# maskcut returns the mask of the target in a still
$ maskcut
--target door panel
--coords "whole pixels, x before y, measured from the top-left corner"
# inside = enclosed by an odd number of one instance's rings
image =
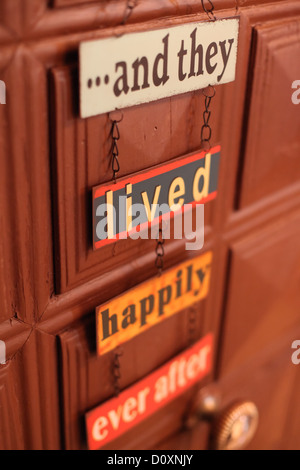
[[[260,348],[252,359],[245,355],[243,364],[232,371],[223,375],[218,385],[222,395],[222,406],[225,407],[236,400],[250,400],[257,406],[259,413],[259,425],[253,439],[246,449],[250,450],[280,450],[294,444],[299,449],[299,437],[295,439],[296,435],[294,427],[294,441],[291,437],[290,428],[295,425],[291,404],[295,405],[294,397],[296,380],[298,375],[297,367],[291,361],[291,340],[300,335],[299,327],[287,335],[284,339],[273,343],[264,349]]]
[[[100,357],[96,354],[94,318],[92,314],[90,319],[59,334],[62,366],[62,374],[61,379],[63,399],[64,427],[65,445],[67,449],[86,448],[84,417],[85,413],[96,406],[114,396],[114,390],[115,382],[113,372],[114,351],[107,353]],[[151,328],[128,342],[122,345],[123,353],[120,359],[121,378],[119,383],[121,391],[154,371],[189,346],[189,308],[164,322]],[[190,389],[178,398],[137,426],[105,447],[106,448],[131,449],[136,448],[141,449],[152,448],[156,446],[160,440],[166,438],[182,428],[185,414],[188,404],[194,392]],[[195,335],[198,339],[203,336],[202,327],[204,304],[200,303],[197,307],[198,319],[195,326]],[[205,377],[203,383],[207,382],[209,378]]]
[[[231,272],[226,315],[224,320],[223,343],[221,358],[221,369],[223,374],[242,364],[247,359],[258,354],[273,343],[279,340],[281,336],[292,330],[299,322],[300,300],[299,296],[300,274],[299,268],[300,262],[300,234],[299,213],[292,213],[273,224],[233,244],[231,259]]]
[[[96,356],[95,307],[157,274],[155,267],[155,241],[122,241],[94,252],[92,248],[91,190],[93,186],[111,180],[111,124],[108,114],[84,120],[79,118],[78,47],[82,41],[208,19],[199,0],[144,0],[131,9],[127,0],[1,0],[0,5],[0,78],[8,84],[8,103],[0,108],[0,228],[0,338],[7,346],[7,363],[0,366],[0,449],[86,449],[84,413],[114,396],[113,351],[101,357]],[[217,19],[241,15],[236,82],[219,86],[212,102],[211,124],[214,144],[221,143],[222,151],[217,199],[205,206],[205,250],[213,251],[212,280],[208,297],[195,305],[194,340],[212,331],[215,338],[215,361],[212,373],[199,384],[107,446],[111,449],[209,449],[212,430],[210,424],[201,419],[190,431],[184,427],[185,418],[200,388],[210,386],[221,391],[223,408],[237,399],[253,400],[260,412],[260,425],[249,449],[299,448],[299,370],[291,361],[291,343],[299,338],[300,282],[300,162],[300,108],[292,104],[292,82],[300,78],[299,45],[300,7],[298,0],[243,0],[213,0]],[[123,110],[123,119],[120,125],[120,176],[129,175],[199,149],[205,97],[199,91]],[[188,347],[192,340],[190,333],[192,310],[187,308],[124,344],[120,384],[122,390],[143,378]],[[166,242],[165,269],[198,255],[185,250],[185,240]]]
[[[250,65],[249,73],[254,75],[251,81],[251,100],[248,104],[250,108],[247,130],[247,140],[244,157],[244,166],[240,207],[244,207],[298,182],[300,174],[300,131],[299,108],[292,103],[292,84],[300,75],[300,62],[296,59],[300,56],[299,32],[300,17],[293,18],[259,25],[254,28],[254,44],[253,59]]]
[[[0,409],[0,417],[1,421],[0,434],[0,450],[23,450],[25,443],[23,422],[20,422],[20,417],[22,414],[21,404],[16,403],[16,396],[14,391],[15,381],[19,381],[18,375],[13,373],[13,365],[9,364],[1,368],[0,375],[0,400],[1,404]]]
[[[55,101],[54,117],[55,127],[55,154],[54,182],[55,218],[57,291],[63,292],[125,264],[142,253],[153,252],[155,242],[150,240],[122,240],[94,252],[92,246],[92,187],[112,180],[111,158],[110,151],[112,143],[111,136],[111,122],[107,114],[84,120],[78,118],[77,97],[78,82],[76,78],[77,70],[62,68],[53,70]],[[200,148],[200,133],[202,114],[197,111],[203,107],[204,97],[201,92],[194,92],[148,104],[123,110],[123,121],[119,124],[120,138],[118,143],[120,168],[119,178],[187,154]],[[205,218],[206,232],[211,231],[217,206],[217,201],[212,201],[205,205]],[[216,110],[212,115],[212,122],[216,119],[222,103],[222,91],[215,102]],[[170,242],[166,240],[167,249]]]

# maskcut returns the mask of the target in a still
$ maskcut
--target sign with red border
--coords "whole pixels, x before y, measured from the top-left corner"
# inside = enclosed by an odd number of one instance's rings
[[[149,375],[124,391],[117,397],[113,398],[85,414],[88,449],[97,450],[127,431],[166,405],[203,378],[212,370],[213,334],[208,335]]]
[[[136,174],[121,179],[115,183],[103,184],[93,188],[93,248],[96,250],[108,244],[127,237],[130,233],[146,229],[160,220],[168,217],[172,218],[176,212],[182,211],[187,204],[194,206],[198,204],[203,204],[216,198],[221,147],[218,145],[211,149],[209,153],[202,151],[175,159],[170,162]],[[135,219],[132,215],[132,207],[142,207]]]

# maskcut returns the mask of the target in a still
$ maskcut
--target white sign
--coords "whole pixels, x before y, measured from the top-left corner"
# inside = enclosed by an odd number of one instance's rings
[[[6,345],[4,341],[0,340],[0,364],[6,364]]]
[[[6,104],[6,87],[5,82],[4,82],[0,80],[0,104]]]
[[[235,80],[235,74],[238,40],[239,20],[236,18],[220,20],[215,22],[191,23],[153,31],[137,33],[80,43],[80,101],[81,117],[85,118],[127,107],[156,100],[199,89],[212,85],[227,83]]]

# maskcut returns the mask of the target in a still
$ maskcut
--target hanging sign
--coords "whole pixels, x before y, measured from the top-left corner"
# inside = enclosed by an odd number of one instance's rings
[[[147,281],[135,287],[121,295],[96,308],[97,336],[97,347],[98,355],[102,355],[134,337],[167,318],[192,305],[207,296],[209,289],[212,258],[212,252],[208,252],[202,255],[180,264],[158,276]]]
[[[204,338],[157,370],[139,382],[127,389],[118,396],[108,401],[87,413],[85,416],[88,445],[89,450],[95,450],[105,445],[169,403],[208,374],[211,370],[212,363],[213,341],[212,334],[208,334]]]
[[[183,93],[204,88],[210,85],[227,83],[235,80],[235,75],[238,41],[239,19],[235,18],[212,22],[192,23],[151,31],[133,33],[81,43],[79,52],[80,60],[80,101],[81,117],[86,118],[119,109],[164,98]]]
[[[117,240],[127,238],[132,232],[137,233],[155,224],[158,220],[171,218],[188,204],[203,204],[214,199],[217,194],[217,189],[221,146],[216,146],[206,153],[204,151],[181,158],[175,159],[170,162],[119,180],[115,183],[105,184],[93,188],[93,246],[95,250]]]

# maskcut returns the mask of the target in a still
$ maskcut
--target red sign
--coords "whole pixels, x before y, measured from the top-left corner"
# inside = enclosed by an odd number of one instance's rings
[[[212,360],[213,340],[212,333],[207,336],[154,372],[134,385],[127,389],[118,396],[108,401],[87,413],[85,415],[88,445],[90,450],[95,450],[103,446],[139,423],[174,399],[209,373],[211,369]]]

